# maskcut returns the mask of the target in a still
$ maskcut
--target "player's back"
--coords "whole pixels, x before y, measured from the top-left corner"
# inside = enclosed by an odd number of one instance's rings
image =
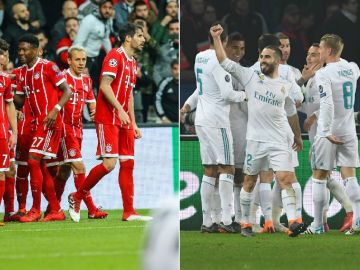
[[[201,126],[216,127],[220,128],[225,127],[229,127],[229,114],[230,108],[229,103],[222,98],[220,89],[214,77],[214,69],[219,63],[216,57],[215,50],[209,48],[208,50],[198,53],[195,60],[194,71],[195,71],[197,87],[199,95],[198,99],[197,110],[195,121],[195,124]],[[230,75],[227,75],[229,81],[231,80]]]
[[[322,89],[323,85],[329,83],[331,86],[332,98],[334,105],[334,117],[332,125],[332,134],[339,136],[356,134],[356,131],[354,117],[354,111],[355,95],[357,84],[357,80],[360,74],[358,65],[340,58],[340,61],[328,64],[316,73],[316,79],[319,87],[320,99],[327,93],[323,93],[324,89]]]

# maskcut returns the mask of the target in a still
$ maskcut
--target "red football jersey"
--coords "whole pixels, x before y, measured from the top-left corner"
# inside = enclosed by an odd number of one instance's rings
[[[136,83],[137,65],[136,60],[132,57],[128,56],[122,47],[111,50],[106,56],[103,62],[102,69],[100,76],[100,81],[105,74],[114,77],[111,86],[115,96],[126,112],[128,112],[128,108],[129,98]],[[117,111],[109,104],[101,90],[100,89],[97,101],[97,108],[95,116],[95,122],[105,124],[120,125]]]
[[[21,135],[27,134],[31,133],[34,129],[34,119],[31,114],[30,108],[28,102],[24,102],[24,106],[22,107],[21,112],[23,113],[23,117],[22,120],[18,120],[18,134]],[[20,68],[15,68],[12,73],[13,74],[15,75],[15,78],[13,78],[12,83],[12,87],[13,91],[17,94],[22,94],[19,77],[20,73]]]
[[[26,64],[20,67],[20,73],[19,77],[21,89],[20,91],[24,93],[26,97],[26,102],[28,102],[32,115],[35,119],[37,125],[42,124],[45,117],[55,106],[58,102],[59,91],[57,87],[66,80],[63,74],[59,69],[56,64],[45,59],[38,58],[33,67],[29,69]],[[59,114],[52,129],[60,129],[62,126],[62,120]]]
[[[0,72],[0,139],[7,139],[9,134],[9,124],[6,109],[6,103],[9,102],[13,101],[13,97],[11,89],[11,80],[8,74],[4,73],[5,72]]]
[[[65,74],[66,79],[69,86],[72,92],[72,95],[62,110],[63,122],[68,127],[64,130],[66,136],[66,132],[69,132],[69,125],[75,137],[82,138],[82,116],[84,108],[84,103],[96,102],[94,95],[92,87],[92,81],[90,77],[86,75],[82,75],[79,77],[74,76],[68,68]]]

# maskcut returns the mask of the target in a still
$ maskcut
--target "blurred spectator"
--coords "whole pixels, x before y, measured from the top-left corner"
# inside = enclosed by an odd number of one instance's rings
[[[112,47],[110,40],[110,34],[112,31],[112,26],[113,4],[111,0],[102,0],[99,5],[99,10],[92,13],[88,15],[83,19],[79,29],[78,33],[74,42],[74,45],[80,45],[86,49],[87,57],[86,67],[88,68],[90,76],[93,80],[93,85],[94,91],[96,94],[99,84],[99,75],[102,61],[99,58],[101,47],[102,45],[107,53]]]
[[[135,0],[124,0],[123,2],[119,1],[114,7],[116,16],[116,26],[119,27],[120,27],[128,21],[128,17],[129,15],[134,9]]]
[[[260,35],[268,32],[266,23],[264,19],[261,14],[250,10],[248,0],[233,0],[231,8],[229,13],[221,20],[227,25],[229,33],[236,31],[240,32],[244,36],[247,47],[246,59],[251,62],[255,62],[258,58],[257,47],[257,41]]]
[[[4,19],[4,4],[2,0],[0,0],[0,28],[1,26],[0,31],[0,37],[1,37],[3,33],[2,31],[2,27],[1,27],[3,23]]]
[[[349,61],[353,61],[359,64],[360,62],[360,52],[357,46],[360,41],[359,30],[359,22],[357,14],[359,6],[358,0],[341,0],[341,10],[336,12],[326,23],[323,28],[322,34],[329,33],[333,33],[338,35],[342,38],[345,45],[342,54],[343,58]]]
[[[179,19],[173,19],[168,25],[170,38],[167,43],[161,45],[158,57],[156,58],[156,62],[154,66],[154,75],[153,77],[156,85],[159,85],[160,81],[167,77],[171,76],[171,64],[174,60],[178,60],[179,56]]]
[[[156,93],[155,105],[156,111],[161,120],[162,124],[169,124],[174,122],[177,123],[179,119],[178,111],[179,112],[178,106],[179,102],[179,64],[177,59],[171,63],[171,70],[172,76],[165,78],[160,84],[157,92]]]
[[[26,6],[22,3],[17,3],[12,6],[12,11],[14,22],[8,25],[4,33],[3,37],[10,45],[10,49],[9,51],[10,55],[10,59],[16,66],[18,62],[17,57],[17,40],[23,35],[27,33],[32,33],[36,30],[30,23],[30,14]]]
[[[186,41],[181,43],[181,53],[180,60],[181,70],[192,69],[193,65],[194,65],[195,57],[198,52],[198,44],[204,41],[199,38],[199,36],[203,30],[202,26],[203,22],[198,18],[201,18],[204,12],[205,5],[204,0],[188,0],[185,4],[183,8],[183,13],[181,19],[181,25],[180,40]],[[206,31],[206,36],[209,31]]]
[[[63,38],[67,35],[65,28],[65,20],[70,17],[77,17],[78,15],[78,9],[77,5],[74,1],[70,0],[66,0],[63,4],[62,9],[62,15],[63,15],[56,23],[53,28],[51,32],[51,39],[52,37],[51,43],[54,48],[59,41],[59,40]]]
[[[13,5],[19,3],[23,3],[26,7],[30,13],[30,18],[29,18],[31,26],[38,29],[43,27],[46,23],[46,19],[43,11],[42,6],[39,0],[7,0],[6,2],[7,10],[8,14],[12,17],[13,13],[13,8],[12,10]]]
[[[170,21],[176,18],[178,18],[178,4],[176,0],[168,0],[165,9],[166,13],[164,17],[160,19],[160,18],[156,21],[152,27],[151,32],[152,35],[155,40],[161,45],[167,43],[169,39],[168,25]]]
[[[147,123],[148,119],[148,115],[149,107],[154,104],[154,100],[155,84],[153,78],[153,70],[154,64],[159,52],[159,46],[155,40],[151,36],[148,30],[148,26],[145,20],[139,17],[135,19],[134,23],[142,26],[146,42],[142,51],[139,52],[136,57],[138,63],[139,69],[137,76],[137,82],[135,87],[135,91],[141,92],[142,116],[143,117],[142,121]],[[135,103],[134,107],[137,111],[140,107],[135,107]],[[139,99],[139,97],[136,98]]]
[[[65,69],[68,68],[68,49],[72,46],[73,42],[75,39],[79,30],[79,22],[78,18],[74,17],[69,17],[65,19],[65,23],[66,37],[60,39],[56,46],[57,63],[61,69]]]
[[[149,10],[149,8],[145,1],[139,0],[137,0],[134,5],[134,10],[129,14],[128,21],[134,21],[135,18],[138,17],[144,18],[151,28],[151,26],[156,20],[156,16],[153,11]]]
[[[81,19],[93,12],[96,11],[98,11],[99,6],[99,2],[100,4],[101,0],[86,0],[80,5],[79,6],[79,19]]]
[[[41,58],[44,58],[51,61],[55,61],[55,56],[54,52],[53,47],[50,46],[49,41],[44,30],[38,29],[34,31],[34,35],[38,38],[39,42],[40,53],[39,53]]]

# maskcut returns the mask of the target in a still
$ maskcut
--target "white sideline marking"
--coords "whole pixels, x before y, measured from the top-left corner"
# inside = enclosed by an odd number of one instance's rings
[[[7,259],[14,260],[32,258],[47,258],[52,257],[50,258],[67,257],[83,257],[104,256],[125,255],[132,255],[135,253],[133,252],[109,251],[103,251],[105,252],[97,251],[84,251],[79,253],[75,252],[67,253],[58,252],[54,253],[36,254],[26,255],[28,254],[18,254],[0,255],[0,259]]]
[[[55,231],[74,230],[84,230],[103,229],[115,229],[139,228],[143,228],[146,226],[144,225],[134,225],[130,226],[104,226],[88,227],[90,226],[82,227],[68,227],[48,228],[37,228],[19,229],[21,230],[15,229],[0,229],[0,234],[3,232],[40,232]]]

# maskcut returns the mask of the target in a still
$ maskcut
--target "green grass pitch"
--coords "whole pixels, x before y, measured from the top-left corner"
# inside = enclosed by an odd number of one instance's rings
[[[87,211],[82,211],[80,223],[75,223],[70,220],[67,213],[67,220],[62,222],[34,223],[23,224],[17,223],[7,223],[4,227],[0,227],[0,269],[13,270],[23,269],[26,270],[93,270],[123,269],[130,270],[138,270],[139,268],[144,236],[145,222],[121,222],[121,210],[114,210],[109,212],[107,219],[101,220],[87,220]],[[148,214],[147,210],[140,211],[141,214]]]
[[[180,249],[180,256],[181,270],[236,270],[255,270],[259,269],[266,270],[280,270],[284,269],[289,270],[316,270],[320,269],[329,270],[345,270],[360,269],[360,236],[346,236],[342,233],[336,231],[332,231],[324,235],[301,235],[296,238],[291,238],[281,233],[271,234],[257,234],[252,238],[245,238],[238,234],[202,234],[198,232],[181,231],[180,236],[181,240]]]

